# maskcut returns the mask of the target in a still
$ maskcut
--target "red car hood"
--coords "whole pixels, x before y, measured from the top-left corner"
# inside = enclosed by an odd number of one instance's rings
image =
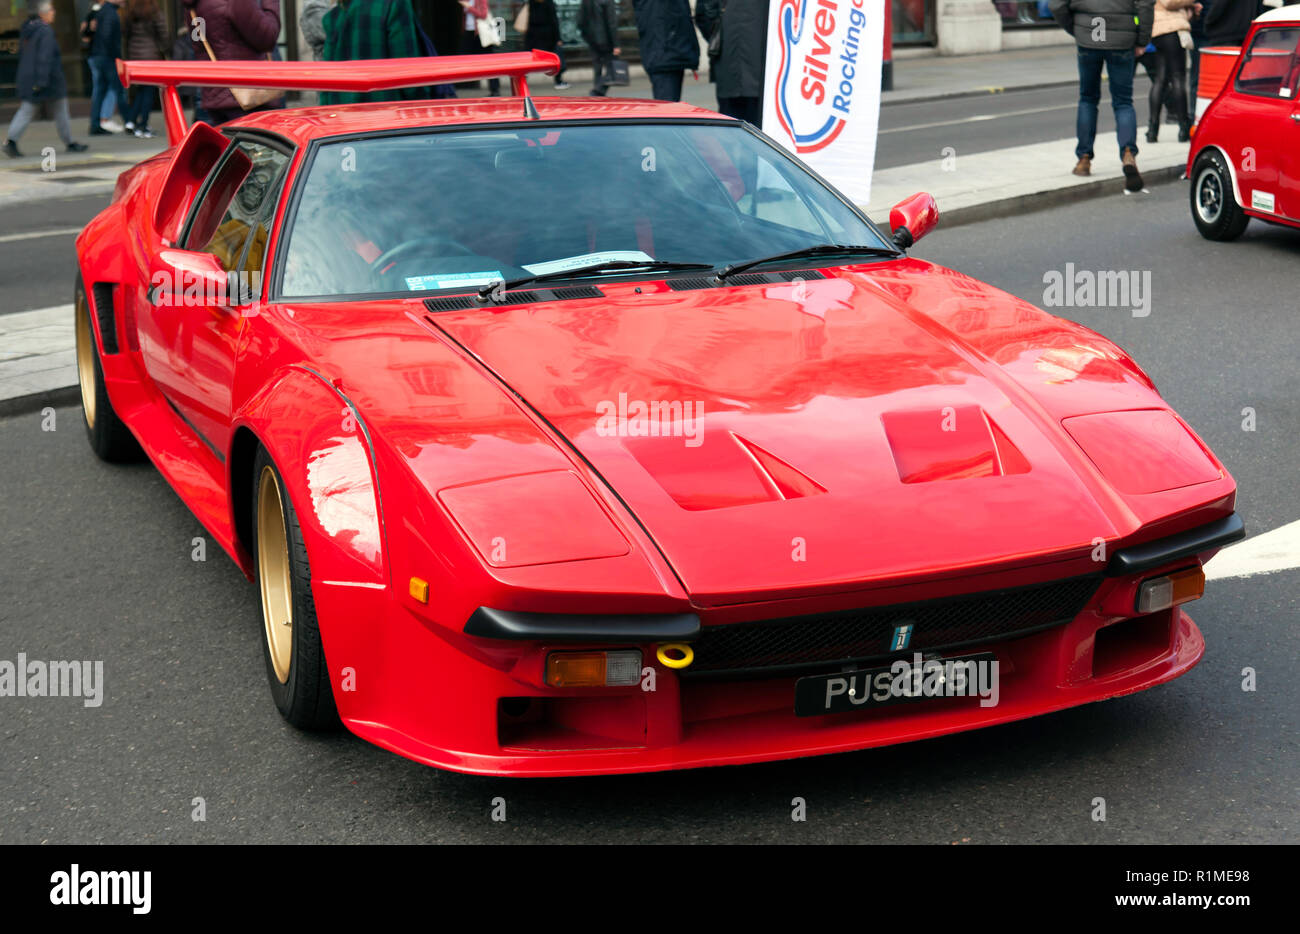
[[[605,298],[430,315],[430,320],[493,371],[562,434],[605,479],[653,537],[695,600],[704,605],[855,588],[863,583],[1079,557],[1100,537],[1109,541],[1132,532],[1142,521],[1059,424],[1062,417],[1089,412],[1165,407],[1144,376],[1106,340],[981,284],[925,263],[907,261],[801,283],[671,292],[663,284],[605,285]]]

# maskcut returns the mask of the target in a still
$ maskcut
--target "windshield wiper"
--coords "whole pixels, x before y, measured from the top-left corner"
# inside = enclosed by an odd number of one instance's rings
[[[480,298],[486,300],[492,299],[508,290],[539,282],[580,277],[584,275],[607,272],[641,270],[649,271],[714,269],[713,264],[646,260],[609,260],[571,269],[559,270],[522,277],[507,281],[497,280],[483,286],[478,292]]]
[[[730,276],[762,264],[785,260],[828,255],[859,255],[895,257],[901,255],[899,250],[876,246],[858,245],[818,244],[797,250],[727,265],[716,274],[717,280],[721,282]]]

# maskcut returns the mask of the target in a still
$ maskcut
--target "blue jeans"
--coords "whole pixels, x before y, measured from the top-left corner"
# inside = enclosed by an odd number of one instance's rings
[[[116,71],[116,60],[108,56],[92,56],[87,59],[91,71],[93,88],[90,115],[90,129],[94,130],[100,127],[100,121],[103,116],[111,116],[112,110],[107,104],[106,98],[110,91],[112,95],[111,100],[121,109],[124,101],[124,92]]]
[[[129,113],[124,113],[125,120],[132,123],[138,128],[147,128],[149,117],[153,107],[155,89],[151,86],[139,85],[136,90],[134,99],[129,106]]]
[[[1080,84],[1080,96],[1077,115],[1077,140],[1076,157],[1093,157],[1101,90],[1101,72],[1104,64],[1108,74],[1112,106],[1116,121],[1118,142],[1121,158],[1126,147],[1137,153],[1137,122],[1132,97],[1136,59],[1133,49],[1114,50],[1077,48]]]

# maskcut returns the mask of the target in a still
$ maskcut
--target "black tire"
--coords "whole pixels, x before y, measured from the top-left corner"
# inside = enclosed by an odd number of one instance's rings
[[[91,318],[91,308],[83,282],[78,275],[74,296],[74,330],[76,341],[76,356],[81,394],[84,424],[90,446],[96,455],[104,461],[118,463],[138,461],[143,457],[143,452],[132,432],[116,414],[107,393],[98,347]]]
[[[272,697],[281,715],[292,725],[302,730],[326,730],[338,728],[340,724],[322,644],[311,587],[310,565],[296,512],[285,488],[278,469],[264,448],[259,448],[253,467],[252,526],[251,547],[259,592],[263,597],[261,604],[263,654]],[[291,651],[285,679],[281,681],[273,654],[271,626],[284,625],[280,620],[269,620],[261,550],[262,535],[259,526],[263,493],[261,479],[265,470],[270,471],[283,515],[283,528],[288,564],[288,591],[291,602]]]
[[[1250,219],[1236,201],[1229,169],[1219,152],[1208,148],[1196,159],[1191,175],[1190,203],[1193,220],[1202,236],[1212,241],[1229,241],[1237,238],[1245,231]]]

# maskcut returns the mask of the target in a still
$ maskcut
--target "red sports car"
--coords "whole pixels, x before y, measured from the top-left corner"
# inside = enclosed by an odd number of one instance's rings
[[[1203,561],[1242,533],[1231,476],[1128,356],[1105,338],[968,277],[905,253],[939,218],[932,198],[920,194],[895,208],[888,236],[832,188],[750,126],[692,106],[625,100],[530,99],[524,75],[557,67],[553,55],[537,53],[339,65],[124,62],[126,80],[161,84],[173,148],[122,174],[112,202],[79,236],[76,323],[85,422],[94,452],[112,461],[144,452],[261,592],[266,672],[280,714],[304,729],[342,723],[363,738],[418,761],[463,772],[520,775],[617,773],[763,761],[872,747],[995,724],[1142,690],[1184,674],[1203,656],[1203,636],[1180,606],[1203,593]],[[512,98],[329,106],[254,113],[221,127],[183,125],[176,83],[374,90],[496,73],[514,80]]]
[[[1292,227],[1300,227],[1300,8],[1285,5],[1257,17],[1222,89],[1198,121],[1187,165],[1187,175],[1191,180],[1191,213],[1199,232],[1210,240],[1230,240],[1240,236],[1252,218]]]

